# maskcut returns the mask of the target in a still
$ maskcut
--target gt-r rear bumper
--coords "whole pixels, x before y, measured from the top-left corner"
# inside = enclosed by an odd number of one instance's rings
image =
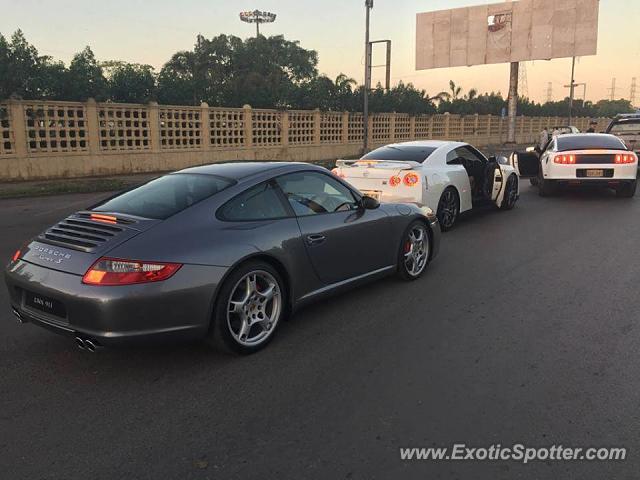
[[[142,342],[199,338],[206,334],[211,316],[213,299],[218,285],[227,269],[223,267],[185,265],[173,276],[165,281],[123,286],[95,286],[83,284],[81,276],[50,269],[20,260],[4,271],[13,313],[23,322],[30,322],[66,336],[86,338],[105,346],[115,346]],[[45,303],[51,301],[58,307],[54,314],[43,307],[34,308],[33,298],[43,299]]]

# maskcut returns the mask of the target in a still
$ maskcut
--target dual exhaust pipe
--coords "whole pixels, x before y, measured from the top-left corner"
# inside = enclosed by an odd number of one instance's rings
[[[91,353],[95,353],[103,347],[96,341],[91,339],[81,337],[76,335],[75,340],[77,346],[80,350],[87,351]]]

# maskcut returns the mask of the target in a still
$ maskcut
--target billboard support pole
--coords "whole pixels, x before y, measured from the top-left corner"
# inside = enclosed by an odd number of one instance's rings
[[[519,62],[510,62],[510,77],[508,101],[508,119],[507,138],[506,143],[516,143],[516,124],[517,110],[518,90]]]
[[[371,50],[369,24],[370,24],[370,10],[373,6],[373,0],[365,0],[366,19],[365,34],[365,75],[363,93],[363,154],[367,153],[368,145],[368,123],[369,112],[368,97],[371,86]]]

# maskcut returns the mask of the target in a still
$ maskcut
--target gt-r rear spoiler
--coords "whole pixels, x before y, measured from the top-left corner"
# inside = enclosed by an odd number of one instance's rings
[[[409,170],[419,166],[420,166],[420,163],[412,161],[377,160],[360,159],[354,160],[350,160],[338,159],[336,162],[336,167],[371,167],[383,169]]]

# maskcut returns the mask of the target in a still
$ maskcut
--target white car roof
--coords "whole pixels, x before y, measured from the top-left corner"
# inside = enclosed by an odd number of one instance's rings
[[[438,140],[417,140],[415,141],[399,142],[386,145],[389,146],[418,146],[425,147],[438,148],[444,146],[458,147],[459,146],[467,145],[467,143],[454,141]]]

